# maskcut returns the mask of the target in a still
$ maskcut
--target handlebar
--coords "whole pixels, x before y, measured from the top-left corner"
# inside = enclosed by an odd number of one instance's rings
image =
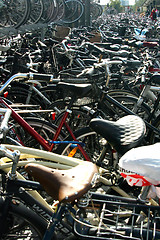
[[[25,79],[34,80],[46,81],[50,82],[48,81],[52,82],[54,81],[53,77],[54,76],[50,74],[46,74],[30,73],[18,73],[14,75],[9,78],[0,88],[0,94],[4,91],[11,82],[17,79],[20,80],[20,79],[23,80]]]
[[[108,74],[109,76],[110,74],[110,72],[109,65],[116,64],[121,64],[124,62],[120,60],[109,60],[103,59],[105,60],[101,60],[103,61],[99,63],[95,63],[92,67],[87,68],[83,70],[82,71],[81,73],[77,75],[77,77],[86,76],[84,75],[88,76],[86,75],[92,76],[95,72],[95,70],[101,68],[101,67],[105,67],[106,71]]]

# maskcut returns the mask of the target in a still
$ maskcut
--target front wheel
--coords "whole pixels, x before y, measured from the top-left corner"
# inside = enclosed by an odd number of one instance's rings
[[[9,240],[13,239],[36,240],[42,239],[44,234],[47,227],[47,221],[44,220],[39,216],[31,210],[23,205],[23,204],[14,202],[16,203],[11,203],[9,207],[9,211],[5,220],[1,225],[2,226],[1,231],[3,231],[2,237],[1,239]],[[0,200],[0,204],[1,214],[4,207],[4,202],[1,198]],[[1,218],[3,216],[0,216],[0,220]]]

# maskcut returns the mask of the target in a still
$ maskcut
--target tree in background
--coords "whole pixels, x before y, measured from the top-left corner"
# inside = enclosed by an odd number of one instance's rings
[[[135,3],[135,5],[133,7],[134,11],[138,11],[136,10],[141,7],[143,5],[144,1],[145,0],[136,0]]]
[[[109,7],[116,10],[118,13],[122,12],[123,8],[121,4],[120,0],[110,0]]]

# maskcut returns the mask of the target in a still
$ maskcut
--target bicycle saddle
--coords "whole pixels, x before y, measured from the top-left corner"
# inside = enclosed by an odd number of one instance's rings
[[[128,115],[121,118],[117,121],[116,122],[107,120],[99,119],[96,118],[91,120],[89,125],[94,131],[98,133],[108,141],[112,146],[115,150],[121,154],[123,154],[129,150],[130,149],[139,145],[145,134],[146,130],[145,124],[143,120],[139,117],[134,115]]]
[[[60,81],[57,85],[57,87],[65,91],[66,92],[72,93],[70,94],[72,95],[76,95],[78,97],[82,97],[87,95],[92,89],[92,85],[90,84],[76,84],[61,82]]]
[[[46,167],[38,164],[34,164],[30,163],[25,166],[25,170],[37,181],[40,182],[40,183],[45,190],[54,200],[58,200],[61,202],[73,202],[75,199],[79,198],[84,194],[91,188],[94,183],[94,182],[96,175],[95,175],[98,171],[96,165],[90,162],[83,162],[83,163],[79,165],[68,170],[59,170]]]

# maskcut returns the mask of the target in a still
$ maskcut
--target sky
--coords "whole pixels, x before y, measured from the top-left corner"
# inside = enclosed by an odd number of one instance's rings
[[[106,5],[109,1],[110,0],[100,0],[100,4],[102,5]],[[136,0],[129,0],[129,4],[132,5],[134,5],[135,1]]]

